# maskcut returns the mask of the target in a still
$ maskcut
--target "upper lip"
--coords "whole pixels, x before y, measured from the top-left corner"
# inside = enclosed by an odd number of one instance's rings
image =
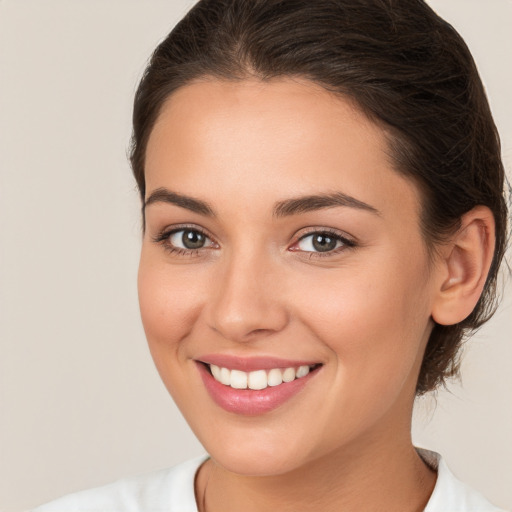
[[[208,364],[212,364],[221,367],[243,371],[266,370],[276,368],[285,368],[292,367],[296,368],[300,366],[310,366],[320,364],[318,361],[304,360],[298,360],[284,359],[275,357],[261,356],[242,357],[238,356],[224,354],[207,354],[196,359],[197,361]]]

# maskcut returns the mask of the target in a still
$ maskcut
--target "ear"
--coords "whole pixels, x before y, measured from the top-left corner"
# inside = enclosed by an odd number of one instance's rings
[[[439,283],[432,310],[432,317],[435,322],[444,325],[452,325],[460,322],[470,315],[477,303],[484,287],[493,257],[495,244],[495,224],[493,215],[489,208],[482,206],[477,206],[463,216],[461,220],[461,227],[446,246],[441,247],[442,254],[440,264]]]

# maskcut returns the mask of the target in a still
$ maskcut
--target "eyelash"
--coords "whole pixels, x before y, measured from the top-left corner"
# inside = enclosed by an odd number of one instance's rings
[[[342,245],[334,250],[322,252],[318,251],[301,251],[298,249],[290,249],[294,252],[303,252],[309,259],[316,258],[323,258],[332,256],[353,248],[358,247],[355,241],[344,236],[335,230],[327,228],[313,228],[299,237],[292,247],[309,237],[315,235],[325,235],[335,239],[337,242],[341,242]],[[203,247],[196,249],[185,249],[173,246],[168,239],[174,234],[184,231],[194,232],[199,234],[214,243],[213,239],[203,230],[195,226],[179,226],[174,228],[162,231],[153,238],[153,242],[161,244],[167,252],[176,256],[195,257],[199,256],[202,250],[208,249],[208,247]]]
[[[307,238],[314,235],[325,235],[336,240],[337,242],[341,242],[342,245],[334,250],[322,252],[318,251],[304,251],[296,250],[305,253],[309,259],[314,258],[322,258],[331,257],[347,250],[355,248],[357,244],[354,240],[350,239],[339,232],[335,230],[327,228],[313,228],[298,238],[298,239],[293,245],[295,246]]]
[[[168,253],[179,256],[194,257],[199,256],[202,249],[208,249],[204,247],[196,249],[185,249],[173,246],[168,239],[174,234],[184,231],[199,233],[200,234],[209,240],[213,241],[211,237],[203,230],[195,226],[182,225],[171,229],[163,230],[153,238],[153,242],[161,244]]]

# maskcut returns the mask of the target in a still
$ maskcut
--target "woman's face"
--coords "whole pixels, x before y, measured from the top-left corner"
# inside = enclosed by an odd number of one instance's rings
[[[219,464],[240,474],[280,474],[295,469],[326,455],[341,454],[408,436],[415,386],[423,351],[431,329],[430,315],[436,288],[436,266],[431,269],[419,226],[419,197],[416,187],[393,170],[387,152],[384,132],[347,101],[309,82],[293,80],[222,82],[211,79],[183,87],[168,99],[149,139],[146,163],[146,223],[139,272],[140,307],[150,350],[163,381],[200,441]]]

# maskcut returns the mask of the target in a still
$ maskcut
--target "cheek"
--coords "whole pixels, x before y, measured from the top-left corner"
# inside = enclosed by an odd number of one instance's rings
[[[146,256],[143,251],[139,267],[138,280],[138,291],[141,316],[148,343],[154,356],[160,350],[179,350],[179,341],[186,337],[199,313],[199,289],[197,285],[197,277],[184,275],[182,269],[174,269],[168,265],[152,263],[150,255]]]
[[[386,265],[382,258],[378,265],[357,269],[344,269],[315,281],[314,285],[305,281],[301,282],[301,288],[309,290],[307,294],[302,293],[299,305],[304,322],[331,350],[342,370],[341,375],[359,382],[385,383],[395,379],[400,381],[407,377],[420,352],[430,324],[428,302],[425,298],[425,280],[422,265],[398,269],[390,262]]]
[[[390,411],[408,405],[414,393],[425,337],[429,329],[429,315],[424,299],[412,282],[398,280],[390,273],[381,273],[377,276],[368,271],[361,275],[344,276],[343,285],[335,286],[333,281],[327,286],[318,285],[301,306],[302,316],[310,331],[328,347],[332,355],[332,388],[335,392],[325,397],[325,407],[335,415],[326,419],[325,424],[344,425],[344,435],[349,437],[374,425]],[[339,434],[338,428],[323,434],[335,437]]]
[[[190,383],[189,372],[191,363],[187,355],[188,336],[200,312],[198,301],[200,286],[191,276],[183,276],[184,268],[174,269],[168,265],[161,263],[158,258],[153,259],[143,252],[140,262],[138,277],[138,291],[141,316],[150,352],[161,379],[178,406],[183,411],[195,403],[194,390]]]

